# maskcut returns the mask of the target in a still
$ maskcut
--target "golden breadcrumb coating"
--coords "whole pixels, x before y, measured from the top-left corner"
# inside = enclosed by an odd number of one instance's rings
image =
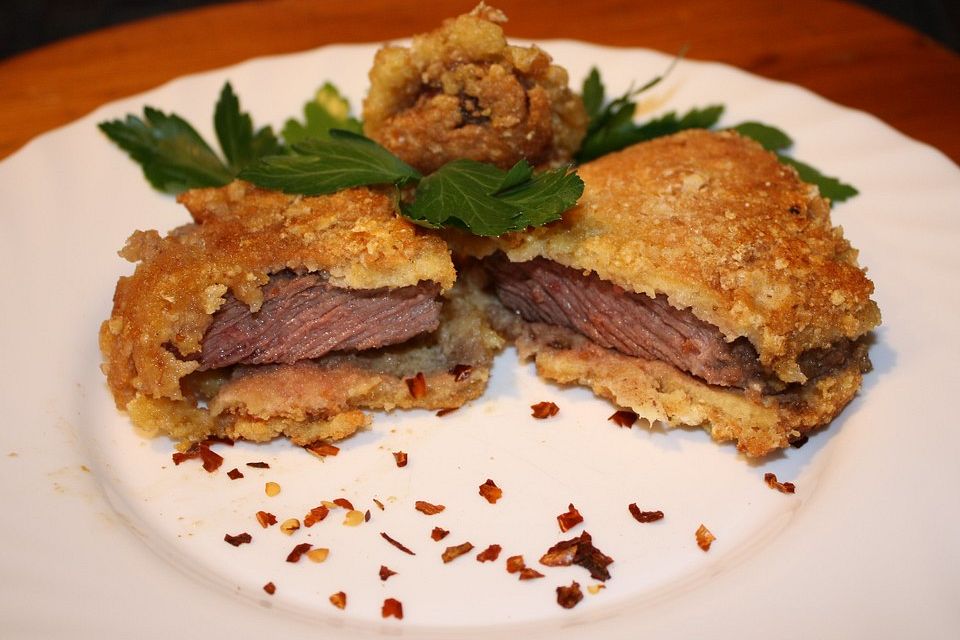
[[[183,359],[199,354],[203,336],[229,292],[256,312],[262,301],[261,288],[272,274],[286,269],[324,272],[334,286],[362,289],[408,286],[430,279],[448,290],[457,276],[444,243],[395,215],[395,202],[389,194],[361,187],[326,196],[299,197],[258,189],[241,181],[225,187],[193,190],[179,196],[199,224],[180,226],[163,239],[156,231],[134,232],[120,255],[139,263],[133,275],[118,280],[112,315],[101,327],[100,342],[105,361],[103,368],[118,406],[123,409],[138,393],[153,398],[182,399],[180,380],[200,366],[196,360]]]
[[[589,272],[632,291],[649,295],[665,294],[670,304],[718,327],[729,341],[745,335],[758,351],[760,362],[786,383],[806,380],[796,360],[807,349],[825,348],[844,338],[855,339],[880,324],[880,310],[870,298],[874,286],[857,263],[857,253],[830,220],[829,202],[820,197],[816,188],[801,181],[792,167],[785,166],[757,143],[730,132],[692,130],[636,145],[581,166],[579,173],[587,185],[580,203],[555,224],[491,240],[468,238],[459,233],[449,236],[459,252],[479,257],[501,249],[515,262],[540,256]]]
[[[869,368],[865,344],[858,345],[854,355],[843,368],[809,381],[789,392],[777,395],[766,395],[735,388],[710,385],[664,362],[628,356],[611,349],[604,349],[576,332],[560,327],[537,323],[528,323],[493,301],[488,310],[495,326],[514,341],[521,359],[534,359],[539,375],[556,383],[587,385],[597,394],[633,411],[643,418],[673,426],[703,427],[717,442],[734,441],[739,451],[750,457],[760,457],[787,446],[802,435],[827,424],[853,399],[861,383],[863,372]]]
[[[558,165],[570,161],[586,133],[587,117],[581,98],[568,89],[568,73],[538,47],[517,47],[508,45],[500,24],[507,20],[503,13],[481,3],[470,13],[445,21],[437,31],[415,36],[411,47],[387,46],[377,52],[370,74],[370,89],[363,108],[364,132],[423,173],[430,173],[451,160],[466,158],[495,164],[506,169],[524,157],[534,165]]]
[[[337,353],[292,364],[243,366],[194,374],[183,380],[184,398],[155,398],[139,393],[125,406],[134,424],[152,435],[163,433],[179,441],[181,449],[212,436],[263,442],[282,435],[301,446],[320,440],[339,440],[370,424],[370,417],[360,409],[424,408],[429,409],[456,408],[481,395],[488,380],[494,354],[504,346],[504,340],[492,328],[474,300],[475,294],[458,284],[446,297],[439,330],[399,345],[356,353]],[[420,398],[413,395],[407,381],[422,372],[426,390]]]

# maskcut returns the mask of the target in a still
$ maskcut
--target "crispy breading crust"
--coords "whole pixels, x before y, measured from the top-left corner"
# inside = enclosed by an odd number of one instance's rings
[[[539,376],[564,384],[579,384],[591,388],[595,393],[637,413],[640,417],[672,426],[703,427],[717,442],[734,441],[739,450],[750,457],[760,457],[784,447],[804,434],[827,424],[852,400],[860,386],[863,372],[869,368],[865,344],[859,345],[855,355],[844,368],[806,383],[793,392],[776,395],[765,395],[740,389],[710,385],[663,362],[628,356],[611,349],[604,349],[576,332],[564,328],[538,323],[528,323],[492,300],[487,310],[494,325],[514,342],[522,359],[534,359]]]
[[[137,395],[126,407],[134,424],[152,434],[163,433],[179,441],[182,449],[211,435],[262,442],[283,435],[300,445],[343,438],[370,424],[370,418],[361,409],[423,408],[428,409],[455,408],[481,395],[486,386],[494,354],[504,346],[504,340],[491,327],[476,303],[473,293],[458,285],[451,291],[444,305],[440,327],[436,332],[400,345],[352,354],[331,354],[319,359],[284,365],[238,366],[230,372],[222,370],[198,374],[183,381],[190,398],[178,400]],[[414,398],[405,380],[423,372],[427,390],[421,398]],[[458,365],[469,365],[469,374],[459,379],[450,371]],[[209,408],[199,408],[197,400],[203,400]]]
[[[153,398],[182,399],[180,380],[199,367],[196,361],[179,359],[169,346],[185,358],[199,353],[203,335],[228,291],[255,311],[262,302],[261,288],[272,274],[284,269],[325,272],[335,286],[365,289],[413,285],[428,279],[449,290],[456,276],[446,245],[395,215],[395,202],[389,193],[359,187],[327,196],[301,197],[262,190],[240,181],[222,188],[191,190],[179,196],[199,224],[181,226],[162,239],[156,231],[134,232],[121,252],[123,257],[140,263],[133,274],[118,281],[112,315],[101,327],[100,344],[105,360],[103,368],[119,408],[125,407],[138,393]]]
[[[539,48],[509,46],[500,25],[506,18],[501,12],[481,3],[472,12],[445,21],[439,29],[413,37],[412,47],[386,46],[377,52],[370,74],[370,89],[363,106],[364,132],[423,173],[430,173],[453,159],[466,158],[495,164],[507,169],[523,157],[536,165],[558,165],[570,161],[586,133],[587,117],[581,98],[568,88],[568,73]]]
[[[690,308],[697,317],[718,327],[729,340],[745,335],[755,347],[762,363],[786,383],[805,381],[796,358],[807,349],[824,348],[842,338],[855,339],[879,324],[880,312],[870,297],[874,287],[856,261],[857,253],[830,222],[828,202],[819,196],[816,187],[801,182],[793,168],[784,165],[758,144],[734,133],[693,130],[636,145],[579,167],[586,186],[582,199],[559,223],[490,240],[450,234],[457,252],[478,257],[503,249],[512,261],[527,261],[539,255],[571,267],[595,272],[602,278],[642,294],[664,293],[673,307]]]

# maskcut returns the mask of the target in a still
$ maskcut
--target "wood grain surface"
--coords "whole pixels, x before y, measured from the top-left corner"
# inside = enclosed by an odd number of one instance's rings
[[[509,16],[508,35],[532,39],[571,38],[611,45],[647,47],[673,53],[688,44],[688,58],[726,62],[759,75],[801,85],[843,105],[868,111],[910,136],[939,148],[955,162],[960,160],[960,57],[911,29],[861,7],[843,2],[750,0],[680,0],[673,2],[638,0],[494,0]],[[14,152],[34,136],[77,118],[106,102],[143,91],[183,74],[229,65],[256,56],[297,51],[337,42],[371,42],[407,36],[433,28],[443,18],[471,9],[472,0],[430,2],[269,0],[218,5],[154,18],[69,39],[0,62],[0,159]]]

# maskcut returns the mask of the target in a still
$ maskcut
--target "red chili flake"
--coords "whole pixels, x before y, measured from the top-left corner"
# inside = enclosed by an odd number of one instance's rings
[[[246,463],[246,466],[254,468],[266,469],[270,468],[269,464],[265,462],[259,461],[261,462],[250,462]]]
[[[470,542],[466,542],[459,545],[447,547],[445,551],[442,554],[443,563],[448,563],[460,556],[471,551],[474,547]]]
[[[541,402],[531,406],[532,412],[532,416],[537,419],[545,419],[555,415],[559,412],[559,408],[554,402]]]
[[[437,514],[445,510],[445,505],[436,505],[423,501],[415,501],[415,509],[429,516]]]
[[[619,426],[622,427],[630,428],[634,425],[638,418],[638,414],[632,411],[626,410],[619,410],[609,417],[608,420],[612,421]]]
[[[473,368],[472,366],[463,364],[457,364],[448,372],[453,375],[456,382],[460,382],[469,377],[472,372]]]
[[[476,556],[478,562],[496,561],[498,558],[502,550],[501,546],[497,544],[492,544]]]
[[[416,555],[413,551],[384,532],[381,532],[380,535],[387,541],[395,547],[401,551],[410,555]]]
[[[347,602],[347,597],[344,591],[340,591],[333,594],[329,597],[330,602],[335,606],[340,609],[345,609]]]
[[[268,512],[262,511],[258,511],[256,514],[256,518],[260,525],[264,528],[271,526],[277,523],[277,519],[274,514]]]
[[[796,488],[794,484],[790,482],[780,483],[774,473],[765,473],[764,480],[769,487],[776,489],[782,493],[794,494]]]
[[[373,501],[382,512],[385,508],[382,502],[375,498],[374,497]]]
[[[209,449],[211,440],[206,440],[199,443],[194,443],[186,452],[175,452],[172,456],[173,462],[178,465],[187,460],[201,458],[205,470],[211,473],[220,467],[223,461],[223,457]]]
[[[203,468],[208,472],[211,473],[215,471],[220,467],[224,460],[224,458],[210,449],[205,443],[201,443],[199,447],[199,454],[202,461]]]
[[[484,483],[479,486],[479,494],[492,504],[496,503],[502,496],[503,492],[491,479],[487,479]]]
[[[604,554],[592,545],[592,538],[588,532],[583,532],[580,536],[569,540],[559,542],[548,550],[540,559],[540,563],[549,566],[567,566],[574,564],[581,566],[588,570],[594,579],[604,581],[610,578],[610,574],[606,567],[613,562],[612,558]]]
[[[338,498],[332,501],[332,502],[337,505],[345,509],[350,510],[355,510],[353,505],[350,501],[345,498]]]
[[[200,452],[199,443],[193,443],[185,452],[174,452],[172,455],[173,462],[178,466],[183,462],[193,459],[199,458]]]
[[[393,617],[399,619],[403,619],[403,612],[402,603],[394,598],[386,598],[382,606],[382,618]]]
[[[426,393],[427,389],[426,384],[426,380],[422,372],[418,372],[414,377],[405,379],[410,395],[415,399],[421,399]]]
[[[304,447],[309,452],[319,457],[335,456],[339,453],[340,449],[333,445],[322,441],[313,443]]]
[[[248,533],[244,532],[239,534],[235,536],[229,534],[225,534],[224,539],[225,541],[233,546],[237,547],[243,544],[252,542],[252,536]]]
[[[368,522],[371,518],[371,513],[369,509],[365,511],[364,518],[364,522]]]
[[[536,570],[528,567],[524,567],[520,571],[518,580],[528,580],[541,578],[545,575]]]
[[[439,527],[434,527],[431,533],[431,538],[435,541],[441,540],[446,537],[450,532]]]
[[[227,472],[228,477],[232,480],[240,479],[245,476],[236,468],[234,468]]]
[[[182,463],[188,460],[198,458],[199,456],[199,451],[195,444],[191,448],[184,452],[174,452],[172,455],[172,460],[177,467]]]
[[[516,573],[524,569],[526,566],[522,555],[517,555],[509,557],[506,561],[506,568],[508,573]]]
[[[390,577],[397,574],[396,572],[383,565],[380,566],[379,575],[381,581],[386,581]]]
[[[664,518],[664,514],[661,510],[651,511],[641,511],[635,502],[628,505],[628,509],[632,516],[640,523],[650,523]]]
[[[395,459],[396,466],[401,468],[407,466],[408,457],[406,452],[400,451],[392,452]]]
[[[291,552],[287,555],[286,561],[290,563],[295,563],[299,561],[302,555],[309,551],[312,547],[312,544],[308,543],[302,543],[295,546]]]
[[[557,516],[557,519],[561,532],[565,532],[574,527],[578,524],[583,522],[583,517],[571,502],[568,506],[568,511]]]
[[[583,598],[583,594],[578,583],[579,582],[573,581],[570,586],[560,586],[556,588],[557,596],[557,601],[560,606],[567,609],[571,609],[577,605]]]
[[[436,412],[436,416],[438,417],[442,417],[457,410],[459,408],[455,407],[451,407],[453,408],[445,408],[440,410]]]
[[[276,592],[276,587],[272,581],[267,583],[263,587],[263,589],[267,594],[272,595]]]
[[[304,517],[303,521],[304,527],[310,527],[319,522],[324,520],[329,515],[329,509],[325,506],[323,505],[310,509],[309,513]]]
[[[699,547],[705,552],[709,550],[713,542],[717,538],[701,523],[695,534],[696,540]]]

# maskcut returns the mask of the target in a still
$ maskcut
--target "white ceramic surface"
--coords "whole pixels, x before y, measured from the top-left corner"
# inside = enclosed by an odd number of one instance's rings
[[[644,100],[649,113],[725,102],[724,124],[754,118],[781,126],[796,139],[795,156],[860,187],[861,195],[833,209],[875,282],[884,320],[871,354],[875,367],[853,405],[805,446],[754,464],[695,430],[618,429],[606,419],[616,408],[581,389],[562,389],[540,381],[510,350],[499,356],[486,396],[444,419],[420,411],[377,415],[372,429],[343,443],[340,455],[322,462],[285,442],[215,447],[227,459],[217,474],[206,474],[195,461],[173,466],[170,441],[145,439],[115,410],[100,371],[96,335],[118,276],[132,269],[115,254],[134,228],[170,229],[188,218],[172,199],[153,192],[132,162],[101,135],[95,123],[152,105],[184,116],[212,138],[211,111],[223,80],[229,79],[257,123],[281,125],[325,79],[334,80],[359,107],[374,46],[342,46],[260,60],[178,80],[141,95],[105,106],[77,122],[40,137],[0,164],[3,221],[0,258],[6,285],[0,337],[4,418],[0,436],[0,486],[4,514],[0,534],[0,633],[4,638],[193,637],[363,638],[368,636],[534,638],[610,637],[955,637],[960,626],[960,499],[960,436],[951,402],[958,390],[956,323],[960,268],[960,170],[936,150],[908,139],[871,116],[834,105],[800,88],[768,81],[722,65],[685,61]],[[565,583],[596,584],[582,568],[543,569],[546,578],[521,583],[503,569],[506,556],[522,553],[531,566],[546,548],[585,529],[614,561],[606,588],[567,612],[556,605],[554,588]],[[663,54],[558,41],[543,44],[578,82],[595,63],[613,94],[663,71],[670,59]],[[341,526],[342,511],[290,537],[256,525],[256,510],[301,518],[311,506],[343,495],[373,518],[357,528]],[[285,563],[286,554],[301,541],[332,549],[326,563]],[[554,519],[573,501],[586,523],[562,535]],[[640,526],[626,511],[629,503],[666,512],[664,521]],[[528,406],[543,399],[557,402],[561,414],[547,421],[532,420]],[[771,491],[761,479],[768,470],[798,485],[793,496]],[[403,601],[405,620],[381,620],[380,605],[387,596]],[[489,477],[505,490],[500,503],[487,505],[476,488]],[[697,548],[692,534],[702,522],[718,537],[708,554]],[[469,540],[474,553],[443,565],[442,549]],[[492,542],[504,546],[499,562],[480,564],[472,556]],[[446,504],[446,512],[428,518],[412,508],[417,499]],[[250,531],[255,541],[237,548],[224,544],[223,535]],[[384,530],[418,553],[406,556],[379,538]],[[349,594],[346,611],[336,610],[326,598],[340,589]],[[409,466],[396,469],[391,451],[408,451]],[[452,532],[439,544],[428,537],[435,525]],[[279,497],[264,496],[267,479],[283,485]],[[384,583],[376,575],[381,563],[399,572]],[[269,471],[244,466],[255,459],[269,462]],[[272,598],[260,589],[269,579],[278,586]],[[246,476],[233,482],[225,474],[235,466]]]

